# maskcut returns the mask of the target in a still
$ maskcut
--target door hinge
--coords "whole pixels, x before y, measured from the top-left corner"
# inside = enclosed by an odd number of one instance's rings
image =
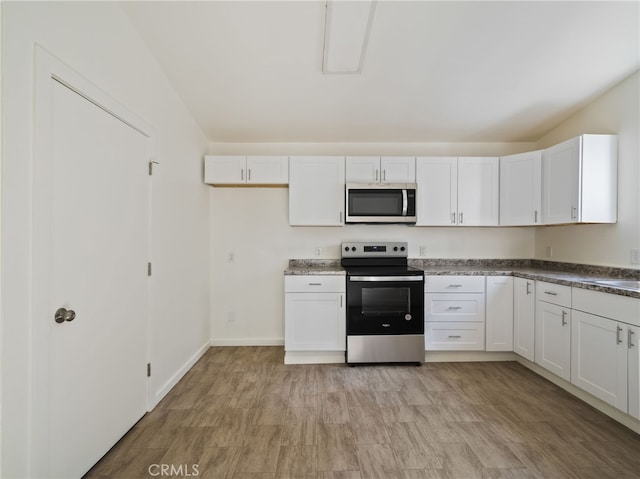
[[[151,375],[151,363],[147,363],[147,377],[150,377]]]
[[[152,276],[152,263],[150,262],[148,262],[148,265],[147,270],[148,276]]]
[[[153,165],[155,164],[159,164],[157,161],[151,160],[148,163],[148,172],[149,176],[153,175]]]

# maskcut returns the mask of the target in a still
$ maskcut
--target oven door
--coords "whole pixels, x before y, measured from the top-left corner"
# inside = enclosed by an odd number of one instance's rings
[[[424,334],[424,276],[375,276],[349,276],[347,284],[347,335],[383,335]]]

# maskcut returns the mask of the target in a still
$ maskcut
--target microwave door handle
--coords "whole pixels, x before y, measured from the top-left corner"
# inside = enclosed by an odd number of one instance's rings
[[[402,189],[403,206],[402,211],[402,216],[407,216],[408,204],[408,198],[407,191],[406,189]]]

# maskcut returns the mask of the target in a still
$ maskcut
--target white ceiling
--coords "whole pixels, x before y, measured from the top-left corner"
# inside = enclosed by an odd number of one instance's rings
[[[585,104],[640,68],[640,2],[435,2],[378,1],[361,75],[322,75],[325,1],[130,2],[121,4],[211,142],[355,142],[534,141]]]

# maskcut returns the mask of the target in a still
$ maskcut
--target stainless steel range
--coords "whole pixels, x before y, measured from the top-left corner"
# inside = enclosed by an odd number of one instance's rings
[[[409,362],[421,364],[425,356],[424,325],[424,276],[423,271],[407,266],[408,248],[407,242],[342,242],[342,258],[341,263],[347,272],[346,300],[347,304],[347,317],[346,321],[347,341],[346,361],[350,366],[359,363],[398,362]]]

